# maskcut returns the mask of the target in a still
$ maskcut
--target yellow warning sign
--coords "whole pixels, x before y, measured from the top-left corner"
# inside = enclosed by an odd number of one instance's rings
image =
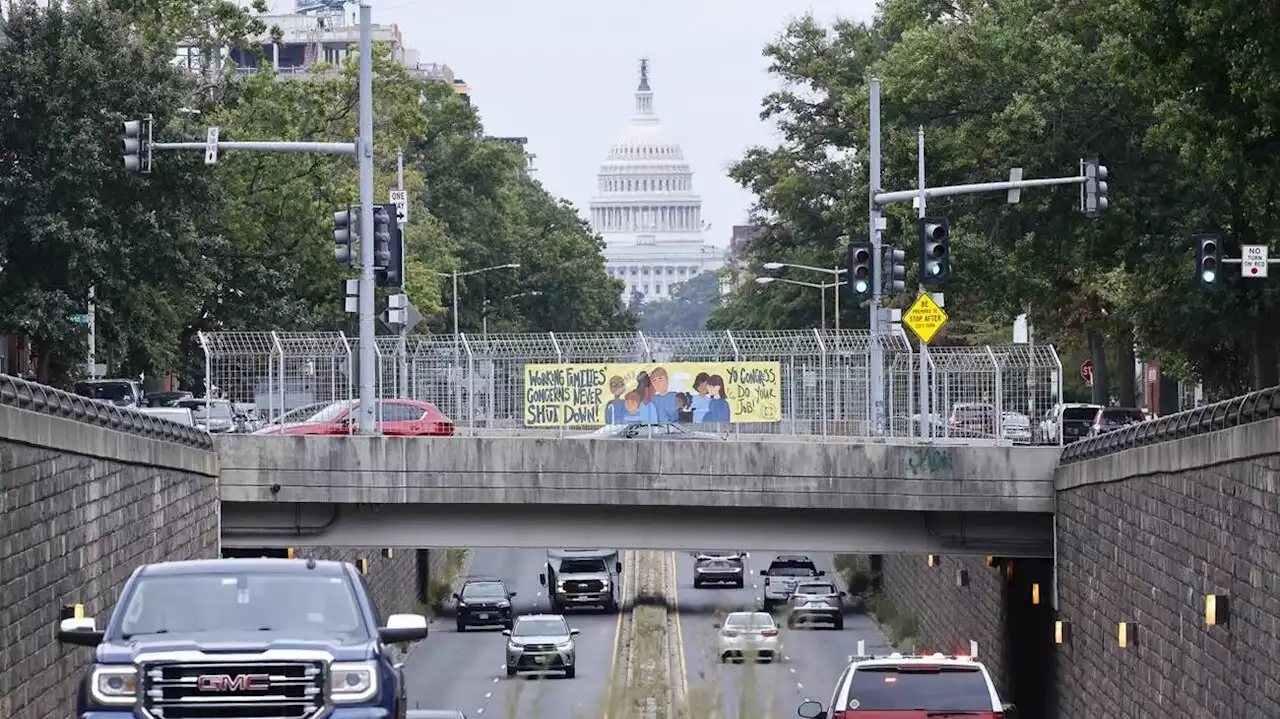
[[[933,299],[929,293],[922,293],[911,306],[902,316],[902,322],[918,336],[922,342],[929,343],[934,336],[943,328],[949,319],[947,314]]]

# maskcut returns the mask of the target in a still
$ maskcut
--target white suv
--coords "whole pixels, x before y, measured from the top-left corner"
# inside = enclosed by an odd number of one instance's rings
[[[858,654],[849,658],[850,662],[838,680],[827,709],[818,700],[805,700],[796,712],[802,719],[855,719],[864,714],[881,719],[921,719],[962,714],[967,719],[1012,719],[1017,715],[1014,705],[1002,703],[985,666],[972,657],[961,655],[909,655],[895,653],[880,657],[863,656],[861,640]]]

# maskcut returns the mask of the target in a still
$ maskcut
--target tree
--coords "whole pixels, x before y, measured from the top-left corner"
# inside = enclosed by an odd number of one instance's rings
[[[747,252],[747,266],[770,260],[826,265],[840,260],[840,234],[858,235],[865,225],[866,174],[850,157],[867,143],[867,77],[883,77],[884,190],[915,187],[915,127],[926,127],[929,183],[939,185],[999,179],[1004,167],[1022,167],[1027,177],[1074,174],[1078,157],[1099,151],[1112,171],[1112,207],[1097,221],[1079,214],[1076,191],[1027,190],[1018,206],[1008,206],[1000,194],[934,199],[928,209],[952,218],[956,277],[947,289],[949,314],[974,320],[969,336],[949,328],[942,341],[971,342],[1028,310],[1041,334],[1092,350],[1098,398],[1132,401],[1134,346],[1227,391],[1243,381],[1232,351],[1274,371],[1274,339],[1259,330],[1271,318],[1268,292],[1232,292],[1206,299],[1191,280],[1191,234],[1227,217],[1242,241],[1267,224],[1274,209],[1265,190],[1276,174],[1273,133],[1259,132],[1258,118],[1275,92],[1271,75],[1250,72],[1239,102],[1223,96],[1232,68],[1258,66],[1239,57],[1194,61],[1229,45],[1230,30],[1205,19],[1220,11],[1206,0],[1187,12],[1159,0],[1131,0],[1125,3],[938,3],[925,0],[889,0],[869,25],[839,22],[827,31],[808,17],[794,23],[765,51],[788,88],[765,98],[763,117],[776,121],[784,141],[776,148],[752,148],[731,174],[759,198],[754,212],[763,236]],[[795,292],[742,288],[713,315],[712,325],[803,326],[813,308]],[[888,208],[889,242],[914,248],[914,215],[908,206]],[[1244,329],[1221,320],[1228,312],[1254,318]],[[860,308],[846,306],[846,327],[864,322]],[[1108,359],[1122,368],[1116,388],[1107,381]],[[1239,17],[1255,35],[1267,24]]]
[[[413,161],[426,180],[424,203],[451,241],[457,257],[455,266],[463,272],[517,262],[519,270],[500,270],[459,277],[460,325],[463,331],[479,331],[489,298],[489,327],[502,331],[623,331],[634,327],[634,317],[618,309],[622,284],[605,274],[602,243],[569,203],[554,198],[541,184],[527,177],[523,152],[508,144],[483,138],[478,116],[448,86],[428,86],[424,97],[432,119],[425,134],[413,145]],[[498,299],[523,292],[539,292],[514,304],[504,304]],[[437,316],[432,323],[436,331],[451,331],[449,317]]]
[[[5,217],[0,236],[0,332],[29,336],[39,348],[41,379],[48,381],[70,374],[80,376],[85,332],[68,317],[85,311],[89,287],[96,287],[100,346],[119,357],[121,368],[132,373],[174,362],[185,311],[192,303],[187,272],[200,258],[217,192],[194,168],[197,158],[175,158],[148,176],[126,175],[119,155],[120,123],[134,113],[155,111],[158,123],[167,122],[189,93],[191,82],[170,64],[171,54],[135,41],[127,22],[99,4],[87,3],[43,7],[27,1],[10,6],[5,44],[0,45],[0,112],[8,119],[0,128],[0,212]]]
[[[720,279],[715,272],[704,272],[677,286],[670,299],[655,301],[642,305],[639,314],[639,329],[650,332],[696,332],[705,330],[710,314],[720,297]]]

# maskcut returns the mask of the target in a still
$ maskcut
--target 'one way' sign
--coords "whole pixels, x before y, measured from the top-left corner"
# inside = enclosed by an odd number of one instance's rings
[[[389,202],[395,205],[397,209],[397,219],[398,223],[403,224],[407,222],[408,218],[408,214],[407,191],[403,190],[393,189],[389,191]]]

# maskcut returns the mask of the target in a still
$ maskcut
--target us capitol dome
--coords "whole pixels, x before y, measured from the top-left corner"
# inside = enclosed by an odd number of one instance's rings
[[[698,274],[719,269],[725,264],[725,250],[706,243],[700,196],[694,192],[692,171],[684,158],[680,144],[665,131],[655,113],[647,59],[642,59],[633,115],[611,148],[599,171],[596,191],[589,203],[591,225],[607,243],[604,252],[607,274],[625,281],[624,302],[638,292],[644,301],[669,299],[675,287]]]

